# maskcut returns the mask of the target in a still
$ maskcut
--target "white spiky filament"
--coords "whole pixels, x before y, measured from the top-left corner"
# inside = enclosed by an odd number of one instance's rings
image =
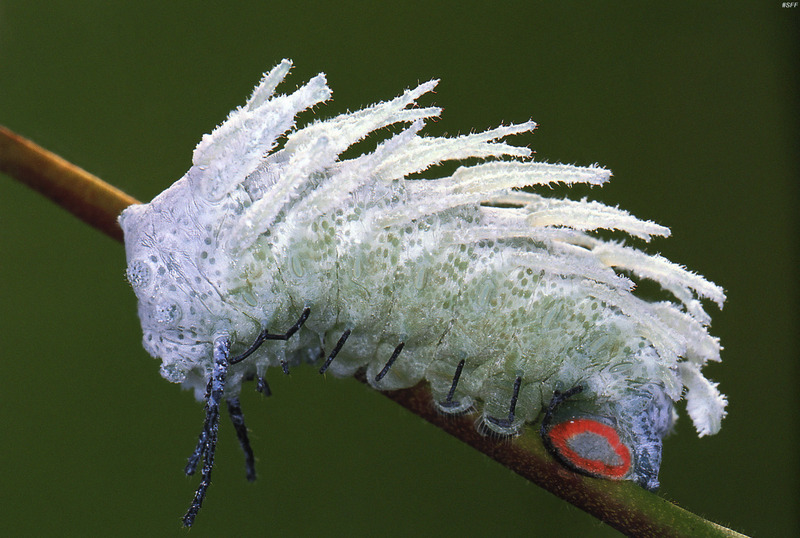
[[[532,161],[530,149],[503,142],[505,137],[534,130],[534,122],[501,126],[491,130],[451,138],[422,136],[423,121],[440,115],[439,107],[418,107],[415,101],[435,88],[437,81],[428,81],[390,101],[297,128],[295,114],[328,99],[331,93],[321,73],[289,96],[273,93],[292,65],[286,59],[265,76],[248,101],[196,147],[192,167],[183,181],[208,204],[206,211],[219,214],[195,218],[218,234],[219,256],[230,256],[230,267],[247,267],[243,260],[259,249],[270,251],[266,262],[279,265],[297,237],[306,236],[320,217],[344,211],[359,216],[347,229],[349,244],[371,241],[377,230],[400,229],[433,216],[468,215],[472,225],[439,230],[435,239],[444,245],[473,245],[482,241],[532,240],[538,246],[535,251],[511,250],[503,255],[547,274],[564,277],[579,291],[634,321],[637,335],[646,339],[662,359],[656,372],[671,398],[678,400],[685,389],[688,412],[701,435],[716,433],[725,414],[725,397],[700,372],[706,361],[719,361],[720,344],[708,331],[710,319],[699,300],[709,299],[721,307],[725,299],[722,288],[670,261],[623,244],[599,239],[593,232],[601,229],[621,232],[648,242],[653,236],[669,236],[669,229],[653,222],[641,220],[620,209],[584,199],[579,201],[550,198],[519,189],[553,183],[603,185],[612,174],[598,165],[586,167]],[[374,151],[348,159],[340,157],[345,150],[379,130],[393,124],[406,124],[397,134],[378,142]],[[635,279],[651,279],[672,295],[676,301],[645,302],[634,295]],[[433,180],[407,179],[446,161],[458,161],[476,157],[487,161],[457,168],[451,175]],[[406,260],[418,254],[432,238],[426,236],[399,255]],[[252,272],[229,286],[239,290],[260,276]],[[168,200],[170,190],[178,191],[181,180],[152,203]],[[337,259],[317,271],[336,270]],[[264,248],[264,235],[269,234],[269,246]],[[303,290],[313,293],[313,281]],[[283,148],[275,150],[284,136]]]

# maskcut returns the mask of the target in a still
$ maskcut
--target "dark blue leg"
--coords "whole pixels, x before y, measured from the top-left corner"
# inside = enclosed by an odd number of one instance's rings
[[[264,376],[258,376],[257,381],[256,390],[265,396],[269,396],[272,394],[269,386]]]
[[[206,421],[200,434],[194,451],[188,460],[184,473],[188,476],[194,475],[200,460],[203,456],[205,451],[208,425],[208,414],[206,417]],[[206,393],[206,400],[210,391],[210,379],[209,382]]]
[[[230,339],[226,336],[215,339],[213,352],[214,364],[207,389],[206,402],[206,419],[198,441],[198,448],[189,460],[187,472],[194,461],[193,472],[201,455],[203,458],[202,475],[200,484],[197,489],[193,500],[183,519],[183,526],[191,527],[198,512],[201,507],[210,484],[218,433],[219,421],[219,410],[224,390],[230,349]]]
[[[241,447],[245,455],[246,472],[247,480],[252,482],[256,480],[254,456],[250,443],[240,403],[238,398],[231,398],[227,400],[227,405],[230,417],[234,427]]]

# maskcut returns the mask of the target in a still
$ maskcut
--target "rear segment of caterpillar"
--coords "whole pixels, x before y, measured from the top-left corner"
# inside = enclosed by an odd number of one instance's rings
[[[148,204],[128,208],[119,219],[125,233],[129,280],[137,294],[146,350],[162,360],[163,377],[191,388],[206,402],[208,418],[190,463],[191,471],[204,458],[203,481],[185,523],[191,525],[209,483],[220,397],[227,399],[246,453],[250,450],[236,398],[243,381],[257,377],[263,391],[267,367],[319,361],[321,370],[344,376],[365,368],[368,381],[379,390],[409,387],[423,380],[430,384],[436,406],[445,414],[478,410],[481,430],[506,436],[544,415],[541,431],[547,446],[566,465],[593,476],[634,480],[649,488],[656,487],[662,440],[676,418],[673,406],[685,391],[689,413],[700,435],[718,432],[726,401],[700,371],[708,360],[719,360],[720,343],[706,331],[710,320],[700,301],[707,298],[721,306],[726,297],[719,287],[665,259],[594,235],[597,229],[623,232],[643,240],[669,235],[669,229],[596,202],[554,199],[518,189],[552,183],[603,185],[611,174],[599,166],[581,167],[531,161],[530,150],[503,142],[506,137],[533,130],[533,121],[451,138],[421,136],[424,121],[441,113],[437,107],[418,107],[415,101],[437,85],[429,81],[388,102],[297,128],[294,115],[331,97],[322,74],[287,96],[273,93],[291,66],[286,60],[266,75],[249,100],[197,146],[188,174]],[[441,163],[477,157],[484,160],[434,180],[408,179]],[[651,303],[634,296],[635,278],[656,281],[674,299]],[[351,145],[372,136],[375,150],[346,160],[342,155]]]

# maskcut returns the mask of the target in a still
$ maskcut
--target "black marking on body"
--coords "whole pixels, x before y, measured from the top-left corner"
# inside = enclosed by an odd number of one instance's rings
[[[453,398],[465,363],[465,359],[461,359],[457,366],[452,382],[451,387],[445,400],[440,402],[439,405],[444,409],[455,408],[460,407],[461,403],[460,401],[454,401]]]
[[[522,378],[518,376],[515,380],[513,388],[512,395],[510,402],[508,416],[502,419],[490,416],[485,416],[484,420],[501,428],[510,428],[513,424],[515,418],[515,414]]]
[[[300,317],[295,324],[291,327],[283,334],[270,334],[266,328],[261,332],[250,347],[244,352],[228,361],[229,365],[237,364],[247,358],[254,352],[267,340],[279,340],[286,341],[300,329],[308,318],[310,314],[310,307],[305,307]],[[288,373],[288,367],[282,362],[285,373]]]
[[[351,330],[347,328],[342,335],[326,360],[319,370],[319,374],[324,374],[334,359],[342,348],[347,339],[351,335]]]
[[[398,357],[404,346],[404,342],[397,345],[389,359],[382,369],[375,377],[375,382],[382,380],[387,374],[394,363]]]

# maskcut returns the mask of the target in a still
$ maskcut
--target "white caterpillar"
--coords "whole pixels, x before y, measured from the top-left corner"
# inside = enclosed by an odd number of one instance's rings
[[[256,477],[238,398],[243,381],[257,377],[262,391],[267,367],[317,361],[336,376],[348,376],[365,367],[368,383],[380,390],[410,387],[425,379],[430,385],[435,404],[446,414],[478,409],[483,430],[508,435],[540,417],[544,444],[566,465],[593,476],[634,480],[651,489],[656,488],[662,441],[676,417],[672,406],[685,392],[688,412],[701,436],[718,432],[727,401],[700,372],[707,360],[719,360],[720,343],[706,331],[710,320],[699,299],[724,303],[723,289],[665,259],[590,234],[597,229],[620,230],[640,239],[669,235],[669,229],[596,202],[551,199],[517,189],[554,183],[602,185],[611,175],[606,169],[533,162],[528,149],[503,143],[504,137],[533,130],[533,121],[453,138],[420,136],[424,121],[441,113],[438,107],[417,108],[416,100],[437,85],[431,80],[388,102],[296,128],[295,114],[328,99],[331,93],[322,73],[290,95],[273,95],[292,65],[285,60],[266,75],[247,102],[198,144],[188,173],[148,204],[129,207],[119,218],[125,235],[129,280],[137,294],[146,350],[162,360],[162,376],[191,388],[206,402],[207,420],[186,471],[191,474],[203,458],[203,479],[183,524],[191,525],[206,493],[212,468],[220,404],[225,399],[248,458],[248,478]],[[398,134],[377,141],[375,151],[347,159],[340,157],[345,150],[377,130],[397,123],[405,126]],[[675,297],[676,302],[647,302],[634,296],[632,277],[654,280]],[[448,160],[486,159],[434,181],[407,177]]]

